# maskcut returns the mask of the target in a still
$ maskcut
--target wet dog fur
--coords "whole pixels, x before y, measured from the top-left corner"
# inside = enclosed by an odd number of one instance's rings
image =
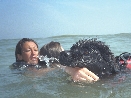
[[[101,78],[104,78],[110,75],[115,74],[118,72],[118,65],[115,61],[115,58],[108,45],[105,45],[105,43],[101,41],[97,41],[99,40],[92,38],[94,39],[88,39],[80,40],[74,44],[73,45],[70,49],[69,51],[64,51],[60,53],[60,58],[59,60],[61,64],[65,66],[76,67],[81,67],[79,68],[85,67],[89,69],[89,70],[93,72]]]

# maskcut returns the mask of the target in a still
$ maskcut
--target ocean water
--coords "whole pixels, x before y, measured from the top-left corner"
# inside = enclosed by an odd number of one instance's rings
[[[12,71],[9,67],[11,64],[15,62],[15,47],[17,43],[20,39],[4,39],[0,40],[0,92],[0,98],[130,98],[131,94],[130,95],[131,87],[131,72],[129,71],[126,73],[116,75],[116,76],[109,79],[102,80],[94,83],[89,84],[87,83],[75,83],[71,81],[69,76],[63,71],[58,69],[51,71],[47,73],[40,74],[40,75],[36,73],[30,72],[21,73],[20,71]],[[114,54],[116,56],[123,52],[131,52],[131,34],[129,33],[120,33],[122,34],[106,35],[96,35],[98,36],[92,35],[75,35],[57,36],[45,38],[34,38],[34,39],[38,44],[40,49],[43,45],[51,41],[56,41],[60,42],[64,49],[67,50],[76,42],[81,39],[97,38],[97,39],[105,42],[110,48]]]

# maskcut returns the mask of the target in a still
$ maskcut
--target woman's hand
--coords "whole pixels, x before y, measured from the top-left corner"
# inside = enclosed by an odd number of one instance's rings
[[[86,68],[82,68],[74,67],[76,68],[68,67],[66,65],[65,70],[69,75],[71,75],[72,78],[74,82],[89,82],[98,81],[99,79],[99,77],[94,74],[94,73],[90,71]]]

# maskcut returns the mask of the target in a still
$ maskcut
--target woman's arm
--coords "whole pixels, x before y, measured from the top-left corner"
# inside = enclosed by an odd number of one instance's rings
[[[92,72],[90,71],[86,68],[81,68],[75,67],[75,68],[64,66],[60,66],[65,69],[65,73],[66,72],[70,75],[71,75],[72,78],[74,82],[89,82],[98,81],[99,79],[99,77]]]

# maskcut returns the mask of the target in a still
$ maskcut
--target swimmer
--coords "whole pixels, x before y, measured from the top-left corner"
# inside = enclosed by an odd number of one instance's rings
[[[118,56],[115,57],[117,63],[120,67],[120,70],[127,69],[125,68],[130,69],[131,69],[131,53],[127,52],[124,52],[122,53]]]
[[[89,81],[90,82],[99,80],[99,77],[97,76],[86,68],[80,68],[76,67],[74,68],[66,66],[60,65],[60,63],[56,60],[54,60],[51,65],[54,66],[58,66],[58,65],[63,69],[70,75],[72,76],[72,78],[75,82],[80,81],[85,82]],[[59,42],[55,42],[51,41],[51,42],[43,46],[40,50],[40,55],[47,56],[49,58],[53,57],[57,59],[59,59],[60,53],[60,52],[64,51],[63,47],[61,46]]]
[[[45,69],[43,70],[37,70],[37,72],[41,71],[41,73],[47,72],[51,70],[51,67],[50,69],[45,68],[46,65],[45,64],[41,65],[40,66],[38,57],[39,53],[38,44],[32,39],[28,38],[24,38],[22,39],[18,42],[16,46],[15,53],[16,62],[11,65],[11,68],[14,69],[21,69],[19,70],[27,68],[31,69],[29,68],[33,69],[31,68],[40,69]],[[93,73],[87,69],[83,68],[77,68],[65,67],[65,71],[72,77],[74,81],[81,81],[83,80],[86,81],[84,80],[89,81],[97,81],[99,78]],[[47,69],[46,71],[44,70]]]
[[[18,42],[16,46],[15,53],[16,62],[12,64],[11,68],[16,69],[20,69],[23,68],[21,69],[26,68],[32,66],[36,66],[38,63],[38,57],[37,57],[39,52],[38,48],[38,44],[32,39],[26,38],[21,39],[19,42]]]

